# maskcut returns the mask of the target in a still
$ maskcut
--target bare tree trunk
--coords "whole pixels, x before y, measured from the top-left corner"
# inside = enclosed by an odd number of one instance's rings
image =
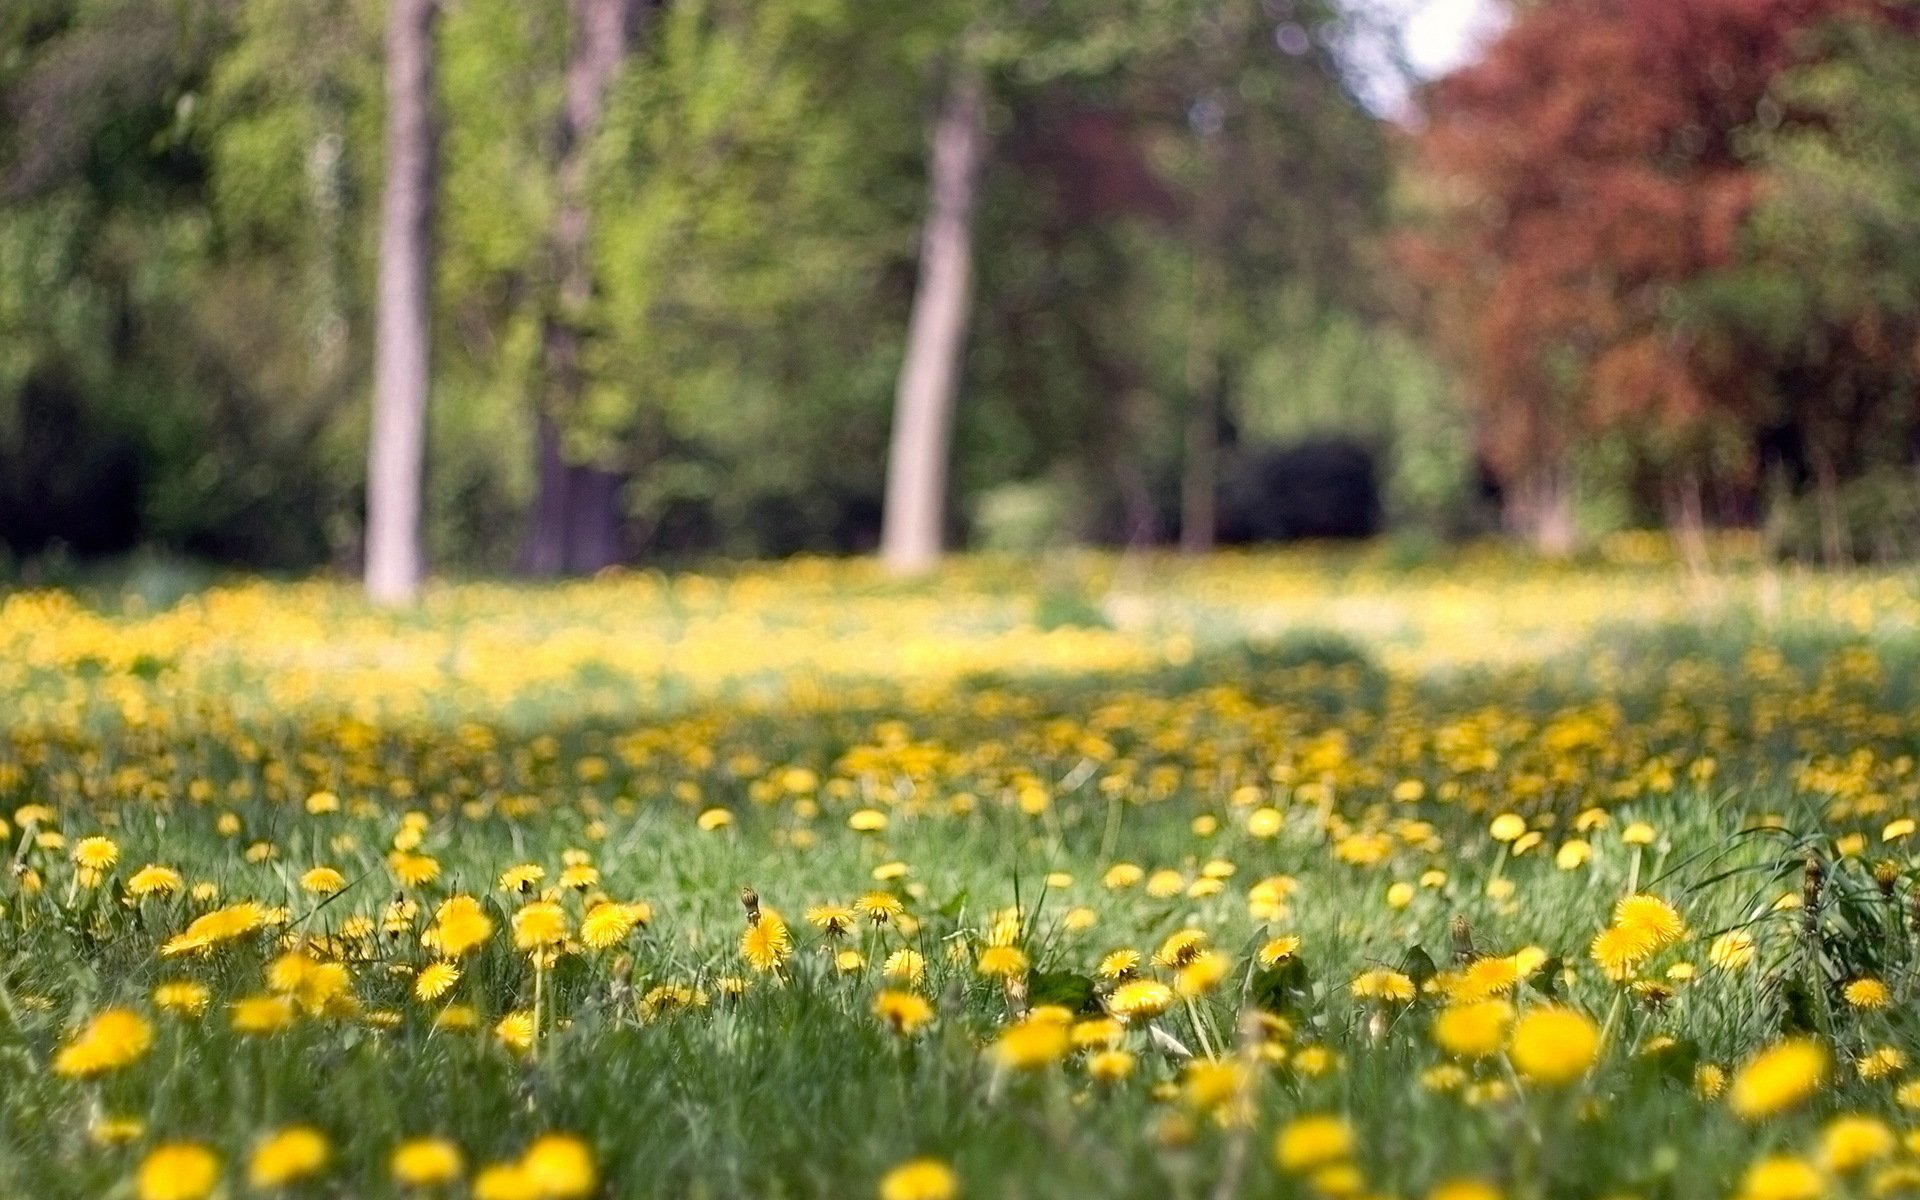
[[[381,211],[373,411],[368,471],[365,581],[369,598],[384,604],[410,604],[416,600],[422,577],[421,519],[427,401],[430,378],[430,306],[434,196],[437,179],[437,147],[433,108],[434,34],[439,0],[391,0],[386,37],[386,159]]]
[[[546,389],[537,418],[536,495],[532,516],[520,554],[520,569],[535,576],[594,571],[618,561],[620,550],[618,502],[624,474],[566,460],[558,425],[577,408],[586,382],[582,357],[587,310],[594,294],[590,252],[591,215],[589,195],[592,144],[603,118],[606,97],[632,47],[638,22],[639,0],[570,0],[572,39],[558,139],[556,181],[558,195],[550,250],[557,283],[555,302],[543,329],[543,372]]]
[[[1528,538],[1539,553],[1552,558],[1569,557],[1578,546],[1578,531],[1571,486],[1565,467],[1539,462],[1514,484],[1508,506],[1508,525],[1511,530]]]
[[[936,565],[942,550],[950,444],[959,371],[969,317],[973,216],[986,148],[986,86],[977,67],[958,64],[933,132],[930,171],[930,211],[923,235],[920,270],[903,364],[897,388],[882,519],[881,552],[886,567],[899,574],[921,573]]]

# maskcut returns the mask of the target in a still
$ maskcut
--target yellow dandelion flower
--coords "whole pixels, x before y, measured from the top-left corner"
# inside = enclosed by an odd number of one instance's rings
[[[1282,1170],[1292,1173],[1303,1173],[1350,1159],[1355,1149],[1355,1138],[1351,1127],[1344,1117],[1331,1114],[1316,1114],[1296,1118],[1282,1127],[1275,1140],[1274,1149],[1275,1160]]]
[[[1049,1065],[1065,1055],[1070,1047],[1070,1036],[1067,1029],[1055,1021],[1027,1019],[1008,1027],[990,1047],[991,1056],[999,1067],[1011,1070],[1035,1069]]]
[[[493,1031],[496,1039],[513,1051],[524,1053],[532,1049],[535,1028],[532,1013],[524,1009],[505,1014],[496,1024]]]
[[[959,1180],[951,1168],[942,1161],[931,1158],[920,1158],[903,1163],[889,1170],[878,1183],[878,1200],[954,1200],[959,1194]]]
[[[1892,1130],[1880,1119],[1861,1115],[1842,1115],[1828,1123],[1821,1134],[1821,1157],[1827,1169],[1843,1174],[1853,1171],[1871,1162],[1891,1156],[1897,1148],[1897,1141]]]
[[[1130,1023],[1154,1018],[1166,1011],[1173,1003],[1176,997],[1172,988],[1158,980],[1144,979],[1125,983],[1115,989],[1107,999],[1107,1009],[1118,1019]]]
[[[1459,1058],[1476,1059],[1486,1058],[1498,1053],[1504,1043],[1506,1030],[1513,1017],[1513,1007],[1504,1000],[1489,1000],[1460,1005],[1454,1005],[1442,1010],[1435,1018],[1431,1030],[1434,1041],[1449,1054]]]
[[[1888,1008],[1892,1002],[1892,990],[1881,980],[1869,977],[1853,980],[1846,985],[1843,994],[1846,1002],[1852,1007],[1859,1010],[1876,1011]]]
[[[436,909],[434,922],[422,939],[447,958],[458,958],[479,947],[492,935],[494,924],[475,897],[463,894],[450,897]]]
[[[743,932],[740,941],[740,953],[750,967],[759,972],[771,972],[779,970],[793,952],[793,943],[787,927],[781,918],[769,910],[763,910],[758,921],[751,922]]]
[[[891,1032],[903,1036],[913,1036],[934,1019],[934,1009],[924,998],[913,992],[885,989],[876,995],[873,1005],[873,1012]]]
[[[192,981],[170,981],[158,985],[153,994],[154,1004],[160,1009],[189,1016],[197,1016],[205,1012],[211,1001],[211,992],[205,985]]]
[[[552,901],[535,901],[519,909],[512,918],[512,930],[516,948],[525,951],[537,951],[554,946],[565,940],[569,933],[566,911]]]
[[[461,975],[458,965],[450,961],[441,961],[430,964],[421,970],[415,981],[413,990],[416,998],[422,1001],[434,1001],[445,995],[458,981]]]
[[[911,985],[918,985],[925,976],[926,960],[920,952],[909,949],[901,949],[890,954],[882,965],[882,973],[889,979]]]
[[[1826,1181],[1816,1167],[1802,1158],[1786,1155],[1776,1155],[1759,1160],[1750,1165],[1744,1174],[1739,1195],[1745,1200],[1815,1200],[1828,1194]]]
[[[1096,974],[1103,978],[1113,980],[1125,980],[1137,974],[1143,956],[1136,950],[1124,948],[1112,951],[1102,957],[1096,968]]]
[[[1028,956],[1019,948],[1009,945],[989,946],[981,952],[976,963],[976,970],[982,976],[988,978],[1011,978],[1025,975],[1030,967]]]
[[[90,1078],[129,1065],[143,1057],[152,1046],[153,1028],[143,1016],[129,1009],[115,1008],[101,1012],[59,1050],[52,1063],[53,1073],[70,1078]]]
[[[519,1168],[541,1200],[579,1200],[592,1194],[598,1183],[598,1173],[593,1154],[585,1142],[571,1135],[550,1133],[535,1140],[521,1157]]]
[[[595,905],[582,920],[580,932],[581,939],[588,947],[598,950],[609,948],[623,941],[640,922],[640,913],[636,906],[606,901]]]
[[[1529,1011],[1514,1026],[1507,1052],[1515,1068],[1525,1079],[1548,1084],[1564,1084],[1582,1077],[1597,1059],[1600,1047],[1600,1035],[1597,1026],[1584,1015],[1567,1008],[1547,1007]]]
[[[141,898],[152,895],[171,896],[178,894],[183,886],[182,876],[173,868],[157,864],[149,864],[136,871],[127,881],[128,894],[137,898]]]
[[[265,906],[255,902],[247,901],[212,911],[197,918],[180,934],[162,944],[161,955],[168,957],[196,953],[256,931],[268,925],[271,914]]]
[[[146,1156],[137,1171],[135,1183],[139,1200],[204,1200],[213,1190],[219,1179],[221,1161],[210,1149],[196,1143],[170,1143],[158,1147]]]
[[[1811,1095],[1826,1077],[1829,1062],[1828,1053],[1820,1043],[1809,1038],[1795,1038],[1781,1042],[1759,1053],[1740,1069],[1733,1080],[1729,1094],[1729,1103],[1735,1113],[1750,1120],[1761,1119],[1793,1107]]]
[[[416,1138],[404,1142],[395,1148],[389,1160],[389,1170],[393,1179],[402,1186],[423,1188],[443,1185],[459,1180],[465,1171],[464,1156],[457,1144],[442,1138]]]
[[[325,1165],[329,1156],[329,1143],[320,1132],[310,1127],[298,1126],[282,1130],[270,1136],[256,1148],[249,1163],[248,1178],[250,1186],[259,1190],[276,1189],[317,1174]]]

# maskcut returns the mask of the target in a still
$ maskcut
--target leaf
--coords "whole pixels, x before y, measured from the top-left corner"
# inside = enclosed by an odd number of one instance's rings
[[[1057,1005],[1077,1014],[1099,1012],[1094,980],[1088,976],[1069,971],[1033,972],[1028,981],[1028,1000],[1031,1005]]]

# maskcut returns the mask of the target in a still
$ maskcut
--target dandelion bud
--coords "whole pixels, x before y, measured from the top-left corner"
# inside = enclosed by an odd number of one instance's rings
[[[742,888],[740,895],[741,902],[745,908],[749,925],[757,925],[760,919],[760,902],[758,894],[751,886]]]
[[[1478,956],[1474,947],[1469,923],[1464,915],[1456,915],[1451,920],[1450,927],[1455,963],[1463,965],[1473,962]]]

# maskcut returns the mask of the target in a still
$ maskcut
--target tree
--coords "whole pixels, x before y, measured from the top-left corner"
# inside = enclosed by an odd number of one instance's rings
[[[1582,451],[1603,439],[1624,439],[1633,455],[1653,455],[1667,473],[1713,470],[1730,393],[1705,369],[1698,339],[1672,319],[1685,284],[1731,264],[1760,179],[1742,152],[1744,131],[1762,115],[1771,81],[1797,58],[1805,29],[1849,5],[1846,0],[1567,0],[1526,9],[1480,62],[1436,83],[1424,95],[1425,128],[1416,148],[1430,210],[1423,230],[1408,242],[1409,261],[1429,290],[1432,326],[1466,376],[1483,458],[1501,480],[1509,525],[1549,551],[1566,552],[1577,536],[1575,503]]]
[[[432,247],[434,196],[437,180],[437,137],[434,114],[434,33],[439,0],[390,0],[386,42],[387,109],[385,178],[382,193],[373,408],[367,491],[366,588],[374,602],[407,605],[416,599],[423,575],[421,524],[427,405],[430,380]]]
[[[556,282],[553,306],[544,323],[542,372],[546,393],[537,406],[536,494],[519,565],[530,574],[589,573],[617,562],[621,552],[619,499],[624,474],[592,463],[568,461],[562,441],[564,416],[578,411],[587,380],[581,350],[594,289],[591,254],[590,167],[608,93],[628,57],[639,21],[640,0],[571,0],[573,32],[558,136],[557,189],[551,255]]]
[[[962,46],[933,130],[929,163],[929,202],[906,350],[897,389],[883,513],[882,559],[890,569],[903,575],[927,570],[937,562],[943,544],[948,467],[955,401],[971,300],[973,219],[986,150],[986,86],[980,69]]]

